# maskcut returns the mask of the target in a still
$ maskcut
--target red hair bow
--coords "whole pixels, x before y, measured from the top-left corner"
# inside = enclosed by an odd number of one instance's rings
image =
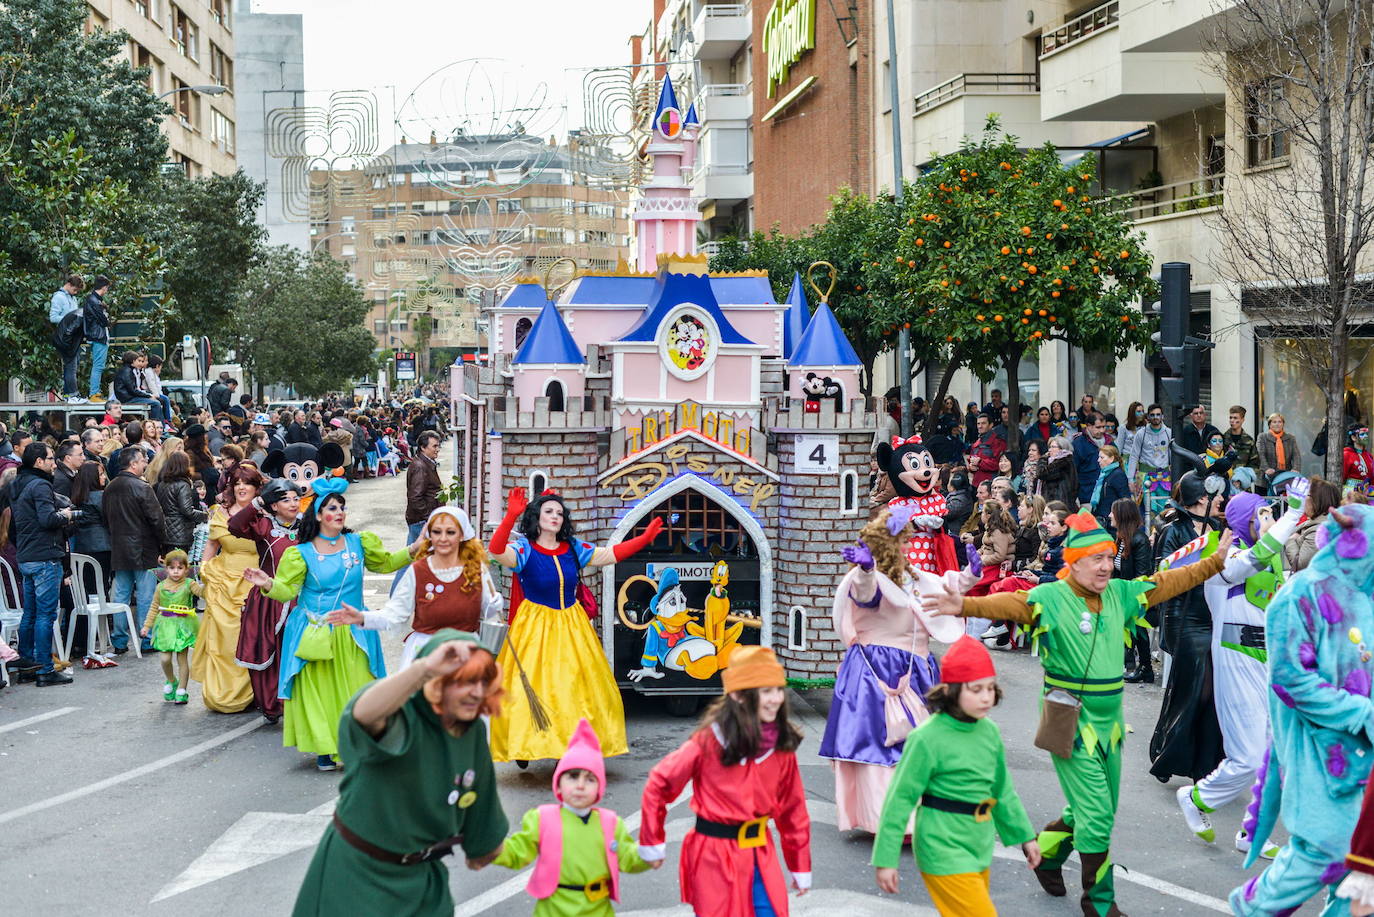
[[[560,492],[556,489],[552,488],[547,488],[541,492],[540,496],[561,496]]]
[[[917,445],[922,444],[923,440],[919,433],[904,439],[899,436],[892,437],[891,445],[894,449],[904,445]]]

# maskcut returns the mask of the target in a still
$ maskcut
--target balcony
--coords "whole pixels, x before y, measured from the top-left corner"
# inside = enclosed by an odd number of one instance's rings
[[[748,120],[752,114],[752,99],[745,84],[708,84],[702,88],[699,113],[703,121]]]
[[[1121,0],[1121,17],[1124,49],[1133,52],[1194,52],[1204,50],[1210,38],[1234,11],[1234,0]]]
[[[1134,220],[1145,237],[1145,249],[1151,253],[1157,263],[1172,261],[1187,261],[1201,266],[1204,275],[1210,271],[1204,266],[1217,264],[1222,254],[1223,238],[1219,221],[1213,216],[1224,204],[1224,175],[1214,175],[1132,192],[1113,199],[1123,206],[1125,214]]]
[[[750,38],[751,27],[748,3],[708,3],[701,8],[692,23],[692,32],[696,42],[696,57],[700,60],[722,60],[731,58]]]
[[[1074,131],[1080,132],[1081,124],[1042,122],[1039,87],[1034,73],[967,73],[956,76],[922,93],[915,98],[913,123],[916,164],[922,165],[939,155],[956,151],[964,137],[981,135],[989,115],[996,114],[1003,130],[1020,138],[1024,146],[1031,147],[1050,142],[1060,145],[1074,145]]]
[[[748,165],[712,163],[701,166],[692,176],[692,196],[702,202],[713,201],[719,206],[732,206],[753,196],[753,175]]]
[[[1081,120],[1144,121],[1154,122],[1225,100],[1224,80],[1209,70],[1201,52],[1124,52],[1120,0],[1111,0],[1042,36],[1041,71],[1041,117],[1047,121]]]
[[[1104,199],[1108,203],[1122,207],[1124,215],[1133,221],[1141,221],[1160,217],[1192,213],[1224,206],[1225,175],[1212,175],[1134,191]]]

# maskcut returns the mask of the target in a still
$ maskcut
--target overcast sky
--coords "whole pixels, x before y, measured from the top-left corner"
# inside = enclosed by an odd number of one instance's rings
[[[307,90],[371,89],[386,97],[393,86],[398,107],[420,85],[432,91],[444,80],[431,76],[452,63],[474,58],[495,58],[505,63],[486,66],[494,81],[507,87],[491,95],[521,98],[521,105],[536,97],[540,81],[548,85],[547,104],[571,103],[576,111],[582,75],[577,68],[620,65],[629,62],[629,35],[643,31],[652,12],[651,0],[336,0],[252,0],[256,12],[304,13]],[[449,105],[457,104],[454,94],[462,95],[471,71],[459,67],[445,88]],[[417,134],[425,132],[417,125],[406,130]],[[560,127],[577,126],[560,117]]]

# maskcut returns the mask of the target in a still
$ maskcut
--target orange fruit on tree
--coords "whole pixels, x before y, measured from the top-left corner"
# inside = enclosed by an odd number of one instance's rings
[[[1063,230],[1068,230],[1070,226],[1066,223],[1061,223],[1060,227],[1062,231]]]
[[[976,314],[975,319],[980,322],[985,320],[985,316],[982,314]]]
[[[947,249],[952,247],[952,242],[947,240],[943,243],[943,247]]]
[[[1038,311],[1038,315],[1042,317],[1046,316],[1048,314],[1046,309],[1041,309],[1039,310]]]
[[[994,316],[994,321],[999,323],[1003,321],[1003,316],[999,314]]]
[[[1052,282],[1057,286],[1062,286],[1063,282],[1062,278],[1054,278]]]
[[[919,247],[924,245],[924,239],[919,237],[915,240],[915,244]]]
[[[949,285],[949,281],[947,280],[941,280],[939,284],[943,287],[948,287]]]
[[[991,332],[991,328],[988,326],[984,326],[982,329],[982,333],[986,334]]]
[[[1023,310],[1023,314],[1027,316],[1031,315],[1033,311],[1029,308],[1027,308]]]
[[[1010,170],[1011,166],[1008,162],[1004,161],[1000,163],[1001,170]]]
[[[903,328],[906,329],[910,330],[910,324],[909,322],[905,322],[904,324],[903,322]]]
[[[914,225],[915,219],[913,218],[909,218],[908,221],[908,225]]]
[[[1126,315],[1121,316],[1121,321],[1124,323],[1130,323],[1130,316]]]
[[[1044,237],[1048,240],[1052,239],[1053,237],[1052,233],[1047,232]]]
[[[1038,339],[1043,336],[1043,332],[1039,331],[1035,331],[1032,336]]]
[[[1060,298],[1061,294],[1060,291],[1057,290],[1052,292],[1052,298]]]
[[[1058,199],[1054,199],[1052,203],[1053,207],[1059,208],[1063,206],[1062,200]]]
[[[1024,325],[1029,324],[1029,319],[1027,318],[1022,318],[1020,322]]]
[[[1020,229],[1023,236],[1029,236],[1031,232],[1030,226],[1024,226]]]
[[[1097,265],[1093,265],[1095,266],[1092,266],[1092,273],[1096,274],[1100,273],[1100,269]]]
[[[1120,256],[1123,260],[1129,258],[1130,254],[1131,253],[1127,250],[1123,250],[1120,252]]]
[[[1027,267],[1027,272],[1033,275],[1038,272],[1038,268],[1032,264]]]
[[[1010,254],[1010,246],[1002,246],[1001,250],[1001,254],[1006,255]]]
[[[915,264],[914,260],[909,260],[907,263],[908,267],[914,269],[915,265]]]
[[[1072,194],[1076,192],[1074,186],[1068,186],[1066,189],[1066,193]]]
[[[1034,247],[1031,247],[1026,249],[1026,254],[1031,255],[1033,255],[1035,251]]]

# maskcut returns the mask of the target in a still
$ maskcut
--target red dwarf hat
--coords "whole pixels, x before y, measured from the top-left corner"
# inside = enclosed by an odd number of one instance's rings
[[[950,684],[960,684],[997,676],[993,661],[984,643],[966,634],[954,643],[941,661],[941,681]]]
[[[604,760],[599,739],[593,728],[584,717],[579,721],[564,755],[559,761],[553,776],[552,786],[555,797],[562,801],[559,785],[560,778],[564,772],[579,769],[589,770],[597,779],[599,787],[597,802],[603,797],[605,792],[605,777]]]

